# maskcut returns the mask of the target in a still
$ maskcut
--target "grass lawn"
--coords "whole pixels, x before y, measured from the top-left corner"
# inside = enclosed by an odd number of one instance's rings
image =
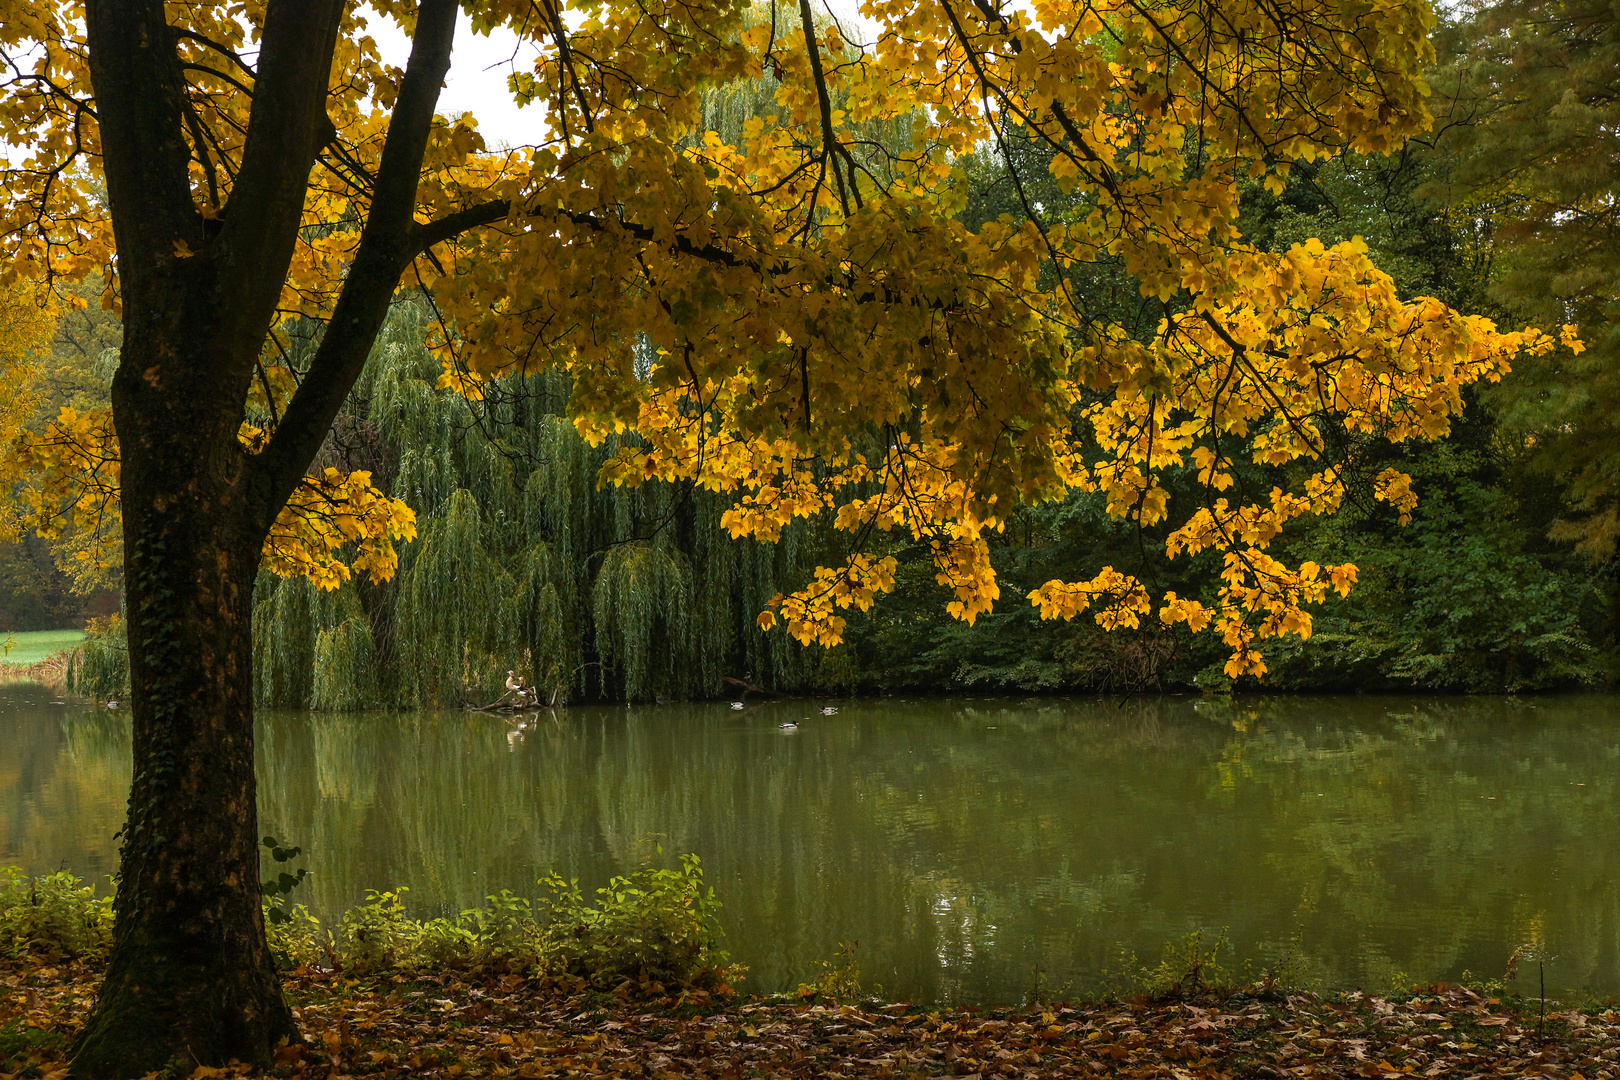
[[[82,630],[54,630],[50,631],[23,632],[12,634],[12,650],[1,658],[0,662],[21,666],[31,665],[45,659],[53,653],[74,647],[82,641],[84,634]],[[6,635],[0,632],[0,644],[4,643]]]

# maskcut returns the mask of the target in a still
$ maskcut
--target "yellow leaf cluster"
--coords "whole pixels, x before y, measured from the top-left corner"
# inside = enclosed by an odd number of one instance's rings
[[[814,580],[806,588],[787,595],[778,594],[771,602],[771,608],[779,611],[789,633],[803,644],[835,645],[840,641],[847,621],[835,612],[853,607],[864,612],[870,608],[878,594],[892,591],[897,563],[892,557],[876,559],[863,555],[855,555],[839,568],[818,567],[814,573]],[[758,621],[762,629],[771,629],[777,621],[777,615],[771,609],[760,614]]]
[[[11,484],[12,496],[0,518],[0,531],[11,537],[29,528],[50,539],[73,529],[77,539],[75,559],[94,569],[116,556],[121,537],[118,499],[119,451],[110,410],[79,411],[67,407],[38,431],[22,429],[0,451],[0,475]],[[263,546],[262,565],[282,576],[304,576],[322,589],[335,589],[359,570],[378,581],[391,579],[399,563],[394,543],[416,537],[415,515],[403,501],[389,497],[372,485],[370,474],[362,470],[345,473],[328,467],[321,475],[305,477],[276,519]],[[249,453],[263,448],[264,432],[245,423],[239,436]]]
[[[346,473],[327,467],[320,476],[307,476],[277,517],[265,541],[263,566],[282,577],[304,576],[320,589],[335,590],[355,572],[364,572],[374,581],[391,580],[399,564],[394,542],[416,539],[415,513],[400,500],[389,497],[371,485],[371,473],[360,469]]]

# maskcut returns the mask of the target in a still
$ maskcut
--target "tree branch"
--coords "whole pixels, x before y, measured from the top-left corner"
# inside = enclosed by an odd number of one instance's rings
[[[415,219],[417,186],[441,86],[449,69],[458,0],[421,0],[410,58],[402,81],[375,180],[372,202],[357,250],[322,341],[304,379],[265,450],[250,462],[264,528],[268,528],[320,447],[367,358],[403,272],[423,247]]]
[[[219,282],[223,299],[229,301],[219,328],[225,355],[242,365],[245,379],[260,352],[295,246],[314,158],[332,124],[325,113],[325,99],[342,9],[342,0],[272,0],[267,9],[246,137],[233,189],[224,212],[224,225],[215,242],[217,261],[232,280]]]
[[[493,224],[506,218],[510,214],[511,204],[506,200],[494,200],[457,211],[416,228],[416,238],[419,250],[425,252],[437,244],[451,239],[463,232],[481,226]]]
[[[120,262],[149,268],[173,259],[176,240],[201,243],[201,222],[193,207],[189,179],[190,152],[181,134],[185,91],[183,76],[162,0],[88,0],[85,13],[91,75],[103,149],[103,164]]]

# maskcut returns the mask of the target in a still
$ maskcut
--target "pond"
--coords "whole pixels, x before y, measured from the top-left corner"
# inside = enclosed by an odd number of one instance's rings
[[[501,718],[457,712],[265,715],[259,723],[262,830],[304,846],[313,875],[305,898],[324,919],[363,899],[366,889],[407,885],[415,914],[452,913],[503,887],[533,897],[539,876],[553,868],[591,888],[649,859],[698,852],[721,900],[729,952],[750,967],[744,990],[791,990],[850,942],[865,981],[909,1001],[1004,1003],[1020,1000],[1038,968],[1047,987],[1085,991],[1121,969],[1124,954],[1155,963],[1165,942],[1198,930],[1230,940],[1229,967],[1288,965],[1308,984],[1384,991],[1400,973],[1413,982],[1499,976],[1517,944],[1544,943],[1549,992],[1620,994],[1620,697],[1594,695],[1529,699],[1345,698],[1082,700],[870,700],[838,702],[835,716],[808,702],[568,708],[520,733]],[[130,774],[127,716],[57,703],[36,686],[0,686],[0,865],[109,874]]]

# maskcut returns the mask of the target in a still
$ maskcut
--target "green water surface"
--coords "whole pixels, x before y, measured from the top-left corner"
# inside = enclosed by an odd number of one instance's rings
[[[1195,930],[1226,931],[1240,963],[1291,960],[1301,977],[1324,987],[1386,989],[1397,971],[1422,982],[1497,975],[1518,943],[1545,942],[1549,990],[1620,994],[1620,697],[1595,695],[1533,699],[1337,698],[841,702],[832,717],[812,703],[567,708],[521,732],[498,717],[452,712],[266,715],[259,723],[261,829],[306,848],[311,908],[329,918],[373,888],[407,885],[417,913],[453,912],[502,887],[535,896],[535,879],[552,867],[590,887],[657,854],[697,851],[721,900],[731,954],[752,967],[744,988],[781,991],[811,978],[843,942],[854,942],[863,977],[891,996],[921,1001],[1018,1001],[1039,967],[1048,986],[1095,987],[1125,950],[1155,961],[1163,942]],[[50,702],[43,690],[0,686],[0,865],[110,873],[130,772],[127,716]]]

